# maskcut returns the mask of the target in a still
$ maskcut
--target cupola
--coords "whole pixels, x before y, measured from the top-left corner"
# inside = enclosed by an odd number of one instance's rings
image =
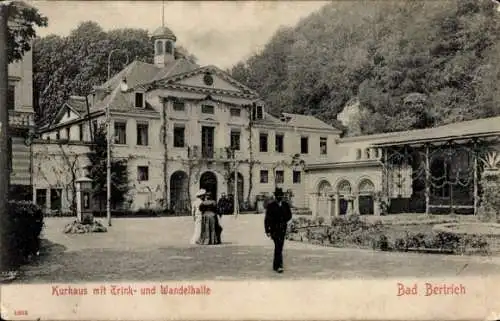
[[[176,37],[172,31],[168,27],[162,26],[154,31],[151,38],[154,44],[154,61],[155,65],[161,68],[166,66],[171,62],[175,60],[175,49]]]

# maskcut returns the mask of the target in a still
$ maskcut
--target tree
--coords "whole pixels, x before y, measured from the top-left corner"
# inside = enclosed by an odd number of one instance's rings
[[[93,192],[94,198],[99,204],[101,210],[105,207],[107,196],[107,140],[106,129],[104,125],[100,125],[95,132],[93,143],[90,147],[90,151],[87,156],[90,162],[88,169],[89,173],[89,178],[93,179]],[[126,200],[126,195],[129,190],[129,185],[127,167],[127,161],[114,159],[112,157],[111,166],[111,207],[115,208]]]
[[[333,125],[337,114],[341,112],[348,101],[359,100],[361,109],[356,124],[364,134],[421,128],[500,114],[500,96],[497,89],[500,30],[500,20],[494,3],[489,0],[465,0],[460,2],[450,1],[411,2],[405,1],[350,2],[336,2],[329,4],[301,21],[293,28],[279,30],[262,51],[235,65],[231,70],[233,77],[261,94],[274,114],[281,112],[304,113],[316,116]],[[406,99],[416,94],[426,97],[425,104],[410,102]]]
[[[41,15],[37,9],[28,5],[21,1],[13,1],[7,5],[8,25],[8,33],[7,38],[8,44],[7,48],[8,54],[8,62],[11,63],[15,61],[21,60],[25,52],[31,50],[31,42],[36,36],[35,27],[46,27],[48,24],[48,19],[44,16]]]

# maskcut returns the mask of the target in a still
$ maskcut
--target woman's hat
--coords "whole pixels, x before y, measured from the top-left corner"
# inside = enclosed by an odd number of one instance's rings
[[[279,197],[284,196],[284,194],[282,188],[276,188],[274,193],[275,197]]]
[[[206,194],[206,190],[205,189],[201,189],[196,193],[196,197],[198,197],[202,196]]]

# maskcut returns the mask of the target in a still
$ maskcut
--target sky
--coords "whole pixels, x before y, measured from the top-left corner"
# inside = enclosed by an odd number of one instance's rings
[[[327,1],[274,1],[270,2],[258,1],[239,2],[225,1],[199,1],[179,2],[164,1],[164,24],[171,29],[177,37],[177,42],[198,58],[198,63],[202,65],[215,65],[221,68],[228,68],[263,48],[280,26],[294,26],[303,18],[322,7]],[[51,34],[66,36],[81,22],[91,20],[97,22],[105,31],[117,28],[137,28],[146,29],[152,32],[162,24],[162,1],[45,1],[35,0],[31,2],[39,11],[49,19],[49,27],[38,29],[37,34],[42,37]]]

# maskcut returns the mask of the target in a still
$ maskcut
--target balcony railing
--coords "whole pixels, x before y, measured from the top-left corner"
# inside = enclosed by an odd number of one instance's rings
[[[188,147],[188,157],[191,159],[196,159],[219,160],[229,160],[233,159],[231,149],[227,147],[220,148],[216,148],[207,146],[198,146],[196,145]]]
[[[30,128],[34,126],[34,113],[32,112],[9,110],[9,124],[11,127],[20,128]]]

